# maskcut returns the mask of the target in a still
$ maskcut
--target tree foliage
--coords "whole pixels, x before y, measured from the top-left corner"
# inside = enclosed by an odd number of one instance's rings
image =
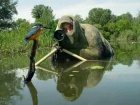
[[[86,21],[85,22],[92,24],[98,28],[101,32],[105,38],[113,40],[112,39],[112,38],[116,40],[119,40],[120,42],[120,38],[122,41],[122,37],[123,35],[123,39],[136,41],[137,39],[137,42],[140,38],[139,39],[140,33],[139,29],[140,25],[140,12],[139,12],[137,17],[133,17],[129,12],[122,14],[118,16],[115,15],[111,13],[111,10],[107,9],[98,8],[94,8],[90,10],[88,14],[88,17],[86,17]],[[130,37],[127,36],[131,35],[130,36]]]
[[[82,23],[84,19],[79,15],[77,14],[76,13],[75,18],[78,22]]]
[[[12,25],[12,18],[14,14],[18,14],[17,13],[16,7],[17,1],[9,0],[1,0],[0,3],[0,28],[11,27]]]
[[[131,25],[129,21],[127,20],[123,20],[121,19],[116,22],[117,30],[119,31],[123,31],[127,29],[130,29],[131,27]]]
[[[36,19],[36,21],[41,18],[42,15],[45,8],[45,6],[43,5],[38,5],[34,6],[34,8],[32,10],[32,17]]]
[[[22,31],[24,30],[25,32],[31,28],[31,24],[25,19],[22,19],[20,18],[16,20],[16,25],[19,30]],[[23,29],[23,27],[24,27],[24,28]]]
[[[32,9],[32,17],[36,19],[35,20],[36,22],[40,22],[46,24],[46,25],[50,25],[50,21],[51,23],[53,19],[54,21],[53,10],[50,8],[52,7],[41,5],[37,5],[33,7],[35,8]]]
[[[109,9],[95,8],[94,8],[90,10],[88,14],[88,18],[87,18],[90,24],[99,24],[103,25],[108,23],[111,18],[111,10]]]
[[[128,22],[132,22],[133,20],[133,16],[128,12],[124,14],[123,14],[119,16],[118,15],[118,20],[122,19],[123,20],[127,20]]]
[[[128,12],[120,15],[118,16],[111,13],[113,12],[109,9],[98,8],[94,8],[89,11],[88,16],[84,19],[78,14],[75,15],[76,20],[77,20],[81,23],[88,23],[93,25],[99,29],[99,30],[106,39],[113,41],[119,41],[123,40],[128,41],[140,41],[140,10],[135,18]],[[7,0],[1,0],[0,5],[0,29],[4,28],[5,29],[4,31],[0,31],[0,49],[9,49],[10,52],[12,48],[14,50],[19,48],[22,49],[23,45],[20,44],[23,44],[22,40],[27,32],[31,27],[32,24],[30,23],[25,19],[18,19],[15,23],[12,18],[14,14],[17,14],[16,7],[17,1]],[[33,8],[31,13],[33,18],[35,18],[35,22],[39,22],[43,24],[52,28],[51,30],[47,30],[43,31],[42,35],[40,35],[40,39],[39,43],[41,47],[51,46],[53,42],[53,34],[57,25],[58,21],[53,14],[53,9],[52,11],[51,7],[40,4],[41,5],[37,5]],[[14,26],[16,22],[17,27],[16,30],[12,29],[13,30],[9,30],[9,27]],[[11,39],[14,42],[12,43],[11,44]]]

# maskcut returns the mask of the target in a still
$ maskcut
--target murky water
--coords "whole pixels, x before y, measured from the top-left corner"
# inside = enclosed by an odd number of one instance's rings
[[[112,59],[108,60],[93,61],[83,62],[75,62],[67,63],[60,65],[56,67],[51,67],[49,60],[44,61],[43,63],[39,65],[31,82],[26,85],[23,81],[23,75],[26,76],[28,71],[27,67],[29,66],[29,59],[27,54],[7,56],[1,58],[0,63],[0,105],[139,105],[140,103],[140,53],[139,55],[140,49],[140,44],[124,43],[122,44],[114,44],[113,46],[115,51],[115,55]],[[36,56],[36,61],[43,57],[47,53],[46,49],[41,52],[38,52]]]

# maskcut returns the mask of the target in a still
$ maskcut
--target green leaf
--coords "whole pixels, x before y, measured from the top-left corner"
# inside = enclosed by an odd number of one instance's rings
[[[91,66],[90,69],[103,69],[105,67],[101,66]]]

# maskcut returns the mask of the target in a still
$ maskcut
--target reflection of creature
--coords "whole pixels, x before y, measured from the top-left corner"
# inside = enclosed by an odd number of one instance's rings
[[[87,74],[88,76],[88,71],[85,70],[85,71],[78,70],[81,68],[78,67],[74,69],[71,69],[76,72],[69,71],[69,72],[62,73],[64,72],[60,73],[62,74],[58,77],[57,85],[57,89],[61,94],[62,92],[63,97],[67,100],[72,101],[76,100],[80,95],[82,93],[83,89],[86,84]]]
[[[97,85],[101,80],[103,76],[107,66],[109,62],[108,63],[108,59],[107,61],[96,61],[92,62],[94,61],[85,62],[82,64],[78,66],[77,67],[73,66],[69,68],[68,69],[68,65],[65,69],[63,65],[62,67],[58,66],[56,68],[59,72],[60,70],[57,83],[57,89],[62,95],[65,99],[69,101],[73,101],[77,99],[80,95],[85,87],[93,87]]]
[[[54,34],[54,38],[58,41],[58,45],[63,49],[63,48],[78,55],[79,55],[84,58],[89,59],[100,59],[107,58],[113,55],[113,50],[109,43],[101,34],[98,29],[91,25],[87,24],[81,24],[76,21],[74,17],[70,16],[63,16],[59,19],[56,30]],[[58,59],[64,59],[65,58],[64,54],[61,54],[61,51],[58,51],[55,56],[57,60]],[[62,32],[59,31],[61,30]],[[55,43],[54,46],[55,48]],[[63,35],[60,35],[61,34]]]
[[[87,62],[86,62],[81,65],[80,66],[81,69],[83,70],[87,70],[89,72],[86,85],[85,87],[89,87],[88,88],[96,86],[101,80],[104,74],[105,70],[107,70],[107,66],[109,65],[109,60],[105,61],[99,61],[89,62],[91,61]]]
[[[53,73],[58,76],[57,83],[57,89],[62,95],[66,100],[70,101],[74,101],[79,98],[85,87],[86,88],[90,88],[96,86],[101,80],[105,72],[105,70],[107,70],[110,64],[111,59],[106,60],[90,61],[73,62],[59,63],[55,64],[57,65],[52,65],[54,66],[53,68],[54,70],[45,69],[45,68],[38,66],[37,65],[38,69],[46,70],[45,71]],[[37,96],[37,92],[35,88],[31,82],[28,82],[27,85],[29,89],[30,93],[31,94],[33,103],[36,104],[38,103]]]

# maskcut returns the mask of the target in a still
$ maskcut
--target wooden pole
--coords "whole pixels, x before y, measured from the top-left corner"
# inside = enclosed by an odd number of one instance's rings
[[[88,61],[86,59],[80,56],[69,51],[65,49],[62,49],[62,51],[78,59],[84,61]]]
[[[57,51],[57,48],[54,48],[53,50],[41,59],[37,62],[35,63],[35,67],[36,66],[42,62],[53,54]]]
[[[41,59],[37,62],[36,61],[35,66],[39,65],[39,64],[49,57],[53,54],[59,49],[55,48],[53,50]],[[69,51],[65,49],[62,49],[62,51],[78,59],[83,61],[87,61],[85,58],[81,57],[80,56]]]
[[[38,41],[37,40],[33,40],[33,43],[30,57],[30,64],[27,76],[26,77],[25,79],[24,77],[24,82],[27,83],[30,81],[31,81],[31,80],[34,75],[36,69],[35,68],[35,62],[34,58],[36,54],[36,52]]]

